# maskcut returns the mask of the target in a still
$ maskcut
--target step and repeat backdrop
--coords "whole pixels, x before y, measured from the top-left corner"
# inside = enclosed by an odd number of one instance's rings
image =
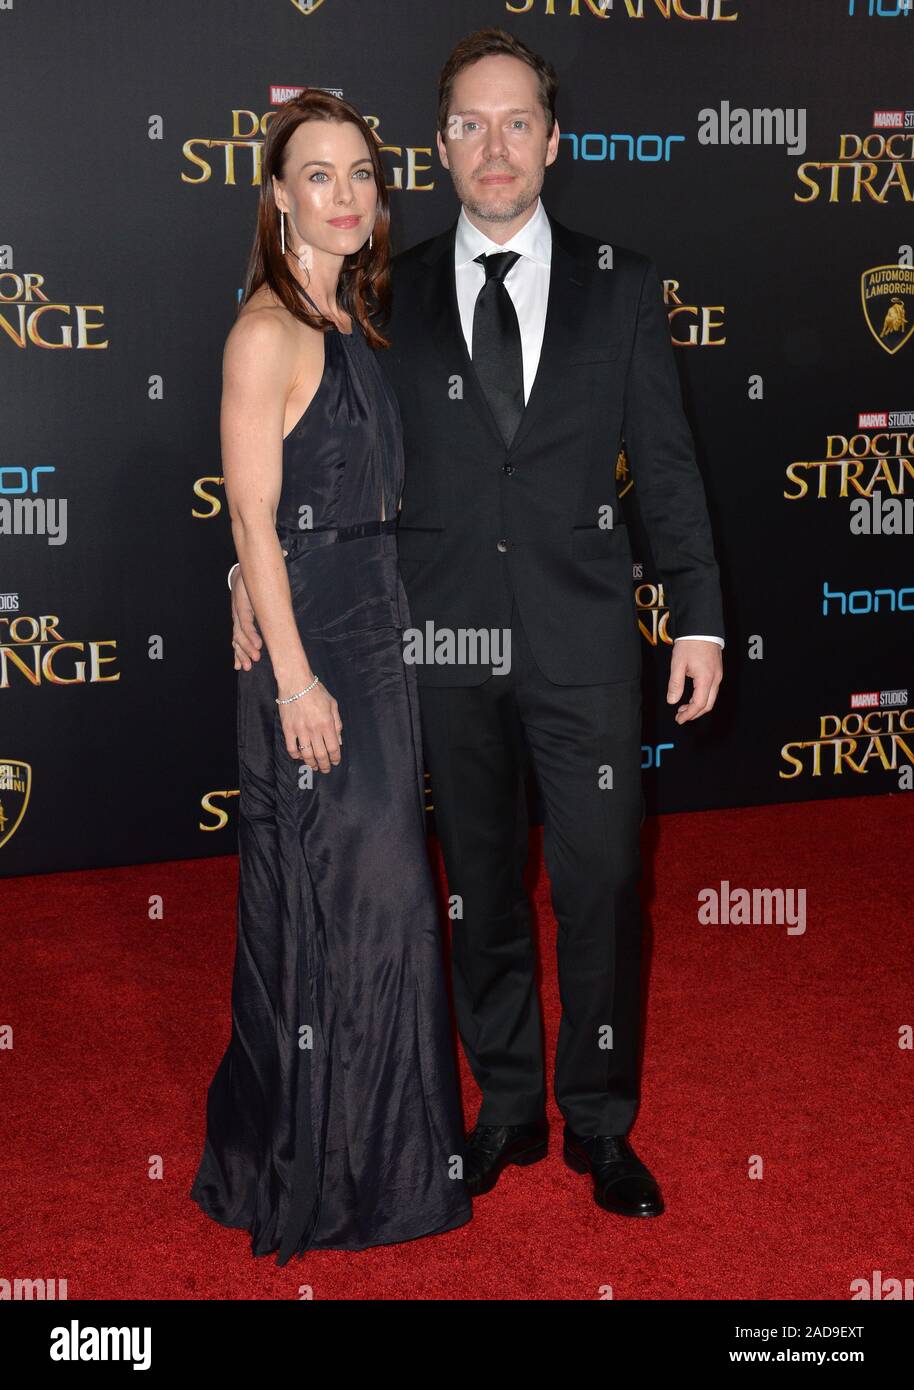
[[[714,713],[680,728],[664,698],[670,657],[669,598],[637,521],[637,478],[623,454],[606,458],[619,477],[636,552],[632,583],[645,659],[644,784],[649,812],[911,791],[914,721],[910,690],[914,601],[914,16],[910,0],[201,0],[0,0],[2,211],[0,226],[0,874],[21,874],[235,852],[236,842],[235,675],[226,571],[234,556],[220,465],[221,348],[233,321],[254,226],[262,143],[275,107],[304,85],[337,91],[364,113],[380,145],[391,195],[395,251],[448,227],[460,209],[434,143],[437,75],[455,42],[478,27],[501,25],[550,58],[559,73],[560,158],[546,172],[543,202],[566,225],[651,255],[665,284],[670,330],[709,501],[726,599],[725,679]]]

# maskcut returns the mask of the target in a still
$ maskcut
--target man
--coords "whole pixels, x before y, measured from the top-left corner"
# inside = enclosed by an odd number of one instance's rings
[[[604,1210],[648,1217],[664,1211],[659,1185],[626,1139],[637,1110],[640,997],[641,657],[632,584],[632,554],[615,487],[614,464],[623,434],[647,535],[669,597],[675,636],[667,700],[677,702],[690,678],[692,698],[676,710],[682,724],[712,709],[722,674],[722,604],[705,497],[682,404],[660,283],[653,261],[638,252],[570,231],[546,213],[539,196],[546,167],[557,158],[556,79],[552,66],[503,29],[485,29],[459,43],[439,81],[438,149],[463,207],[455,225],[394,259],[391,349],[381,355],[401,403],[406,463],[398,531],[400,567],[415,630],[436,636],[492,634],[493,644],[457,664],[436,662],[434,640],[418,667],[423,743],[451,897],[461,903],[453,931],[454,998],[461,1041],[483,1097],[477,1121],[467,1140],[465,1179],[473,1196],[491,1190],[506,1165],[536,1163],[547,1151],[544,1060],[527,897],[521,880],[528,850],[523,758],[531,753],[545,809],[544,851],[558,926],[558,969],[562,1008],[553,1087],[564,1118],[564,1160],[592,1177],[594,1198]],[[251,610],[239,583],[235,592],[235,639],[246,658],[253,654]],[[508,670],[492,662],[499,634],[510,639]]]

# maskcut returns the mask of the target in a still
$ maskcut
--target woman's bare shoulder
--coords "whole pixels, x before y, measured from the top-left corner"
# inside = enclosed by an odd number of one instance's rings
[[[271,340],[290,337],[289,329],[294,322],[293,317],[266,285],[261,285],[241,307],[227,337],[255,338],[265,342]]]
[[[309,346],[321,338],[320,332],[296,319],[274,294],[268,285],[262,284],[250,297],[241,308],[227,338],[225,349],[253,354],[263,351],[272,357],[286,355],[293,357],[308,351]]]
[[[323,346],[321,333],[298,321],[269,291],[261,295],[261,286],[243,305],[227,336],[223,356],[223,384],[229,391],[257,399],[277,393],[286,399],[300,388],[318,380],[323,370]]]

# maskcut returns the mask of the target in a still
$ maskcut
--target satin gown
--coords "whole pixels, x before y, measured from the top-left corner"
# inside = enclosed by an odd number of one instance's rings
[[[204,1149],[190,1195],[206,1214],[226,1226],[248,1229],[254,1256],[277,1252],[277,1265],[315,1249],[356,1250],[447,1231],[469,1220],[472,1204],[461,1177],[464,1136],[446,994],[441,928],[425,841],[423,767],[415,670],[403,659],[402,631],[411,621],[397,564],[396,519],[403,478],[402,434],[396,397],[355,319],[350,333],[326,332],[324,373],[311,405],[283,441],[283,478],[276,522],[298,628],[312,669],[337,701],[343,726],[340,763],[327,774],[310,771],[286,751],[269,653],[238,674],[237,701],[239,880],[230,1041],[209,1087]]]

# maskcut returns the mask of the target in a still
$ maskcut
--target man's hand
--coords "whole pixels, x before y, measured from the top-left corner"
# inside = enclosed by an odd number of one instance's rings
[[[240,565],[232,576],[232,593],[231,600],[233,623],[233,634],[232,641],[234,657],[234,669],[250,670],[253,661],[259,660],[262,638],[255,626],[255,617],[241,573]]]
[[[676,710],[675,721],[680,724],[701,716],[713,708],[722,678],[722,650],[717,643],[696,639],[684,639],[673,643],[670,678],[666,697],[668,703],[675,703],[683,694],[685,679],[691,678],[693,687],[691,699]]]

